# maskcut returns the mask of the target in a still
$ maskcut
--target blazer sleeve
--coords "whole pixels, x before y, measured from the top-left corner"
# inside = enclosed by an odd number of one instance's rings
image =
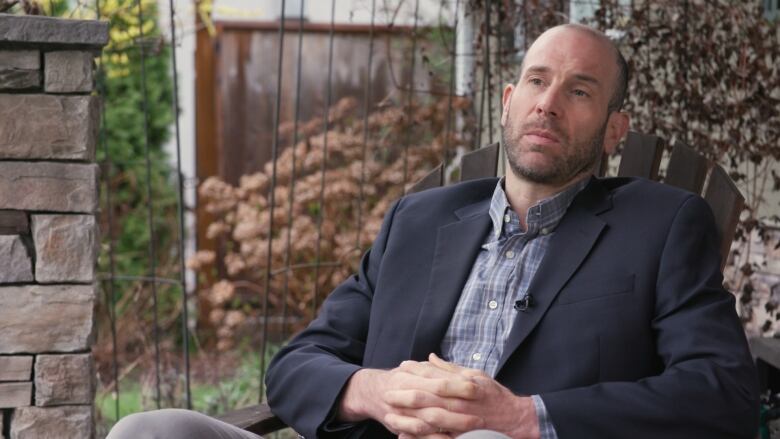
[[[664,365],[663,373],[634,382],[607,382],[585,387],[540,394],[560,438],[615,438],[620,437],[645,438],[754,438],[758,429],[759,407],[757,376],[742,327],[736,314],[734,296],[723,288],[717,246],[717,235],[711,210],[704,200],[697,196],[691,196],[682,203],[670,226],[660,259],[653,319],[650,323],[656,335],[656,350]]]
[[[379,233],[370,249],[362,258],[358,273],[339,285],[324,301],[316,319],[277,354],[271,362],[266,375],[267,395],[272,412],[302,435],[309,438],[328,436],[322,429],[333,416],[343,388],[351,376],[361,368],[368,329],[371,304],[376,281],[395,213],[403,200],[399,200],[389,209]],[[342,436],[347,434],[351,426],[345,426],[340,432]]]

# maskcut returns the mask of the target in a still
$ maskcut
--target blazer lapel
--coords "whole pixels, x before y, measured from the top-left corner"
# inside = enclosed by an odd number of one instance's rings
[[[464,286],[482,244],[492,225],[488,211],[490,199],[458,209],[455,214],[460,220],[441,227],[438,230],[428,292],[423,303],[416,329],[410,358],[414,360],[425,360],[430,352],[440,353],[440,346],[460,297]]]
[[[501,371],[508,358],[528,336],[540,321],[560,291],[588,255],[606,225],[606,223],[596,215],[612,207],[609,195],[598,180],[592,179],[588,186],[577,196],[556,229],[550,241],[544,257],[529,287],[529,292],[533,299],[533,306],[526,311],[518,313],[513,327],[505,343],[502,355],[498,366],[497,373]]]

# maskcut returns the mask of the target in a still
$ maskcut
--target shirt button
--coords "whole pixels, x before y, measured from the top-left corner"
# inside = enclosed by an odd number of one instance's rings
[[[514,251],[510,250],[505,253],[505,257],[508,259],[513,259],[515,255]]]
[[[480,361],[482,357],[481,353],[477,352],[472,355],[472,360],[476,361]]]
[[[498,306],[498,305],[497,301],[493,300],[490,300],[488,303],[488,305],[489,309],[493,310],[497,308]]]
[[[510,216],[509,214],[505,214],[503,218],[504,222],[510,222]]]
[[[547,235],[549,233],[549,229],[547,228],[542,228],[540,232],[542,236],[543,235]]]

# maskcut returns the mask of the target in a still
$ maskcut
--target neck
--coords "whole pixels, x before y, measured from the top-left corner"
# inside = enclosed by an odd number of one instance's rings
[[[530,181],[521,177],[516,176],[512,170],[507,166],[508,171],[505,177],[505,192],[509,203],[512,209],[518,214],[523,228],[527,228],[526,219],[528,209],[542,200],[553,196],[563,191],[570,186],[592,175],[590,171],[580,173],[573,178],[565,182],[557,184],[545,184]]]

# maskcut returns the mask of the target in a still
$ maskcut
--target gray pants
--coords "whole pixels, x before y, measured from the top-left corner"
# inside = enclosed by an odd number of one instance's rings
[[[258,435],[242,430],[236,427],[199,413],[182,409],[164,409],[133,414],[121,419],[111,430],[106,439],[172,439],[176,438],[189,439],[262,439]],[[458,439],[509,439],[508,436],[492,431],[480,430],[466,433],[458,437]]]
[[[112,428],[106,439],[172,439],[176,438],[189,439],[262,439],[259,436],[197,412],[181,409],[161,409],[147,412],[137,413],[124,417]]]

